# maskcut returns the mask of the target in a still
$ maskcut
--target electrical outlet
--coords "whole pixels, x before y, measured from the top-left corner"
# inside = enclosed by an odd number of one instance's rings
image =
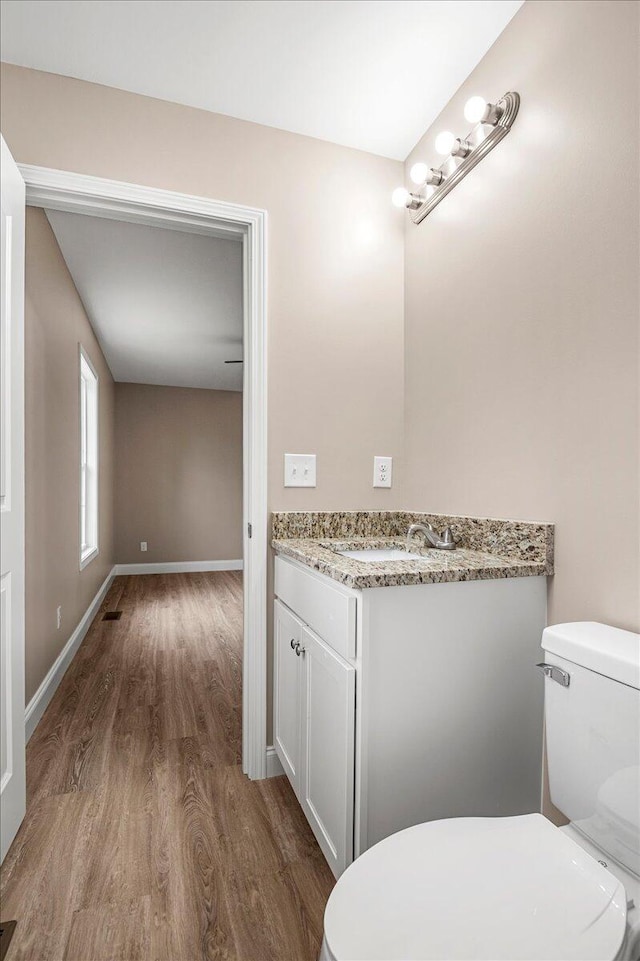
[[[316,487],[316,454],[291,454],[285,453],[284,458],[284,487]]]
[[[147,546],[147,542],[145,541],[141,541],[140,544],[140,551],[142,552],[146,552],[148,548]]]
[[[58,630],[61,628],[62,612],[62,607],[58,605],[56,612],[56,626]]]
[[[373,487],[384,488],[391,488],[392,484],[392,457],[374,456]]]

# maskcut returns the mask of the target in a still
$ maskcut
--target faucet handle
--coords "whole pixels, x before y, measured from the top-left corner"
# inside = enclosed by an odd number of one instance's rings
[[[454,540],[451,528],[448,525],[442,535],[442,539],[443,545],[454,545]]]

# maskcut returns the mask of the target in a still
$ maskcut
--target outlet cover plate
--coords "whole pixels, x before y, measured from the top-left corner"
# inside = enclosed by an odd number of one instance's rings
[[[284,487],[316,487],[316,454],[295,454],[285,453],[284,458]]]
[[[391,488],[392,484],[392,458],[384,456],[374,456],[373,488]]]

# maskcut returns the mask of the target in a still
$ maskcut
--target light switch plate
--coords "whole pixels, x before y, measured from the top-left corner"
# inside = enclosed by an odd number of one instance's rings
[[[383,456],[374,456],[374,463],[373,487],[384,488],[391,488],[392,484],[392,458]]]
[[[316,454],[293,454],[285,453],[284,458],[284,487],[316,487]]]

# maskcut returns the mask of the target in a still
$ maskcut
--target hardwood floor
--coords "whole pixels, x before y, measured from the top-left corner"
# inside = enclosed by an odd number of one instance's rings
[[[3,919],[19,921],[5,961],[200,961],[206,959],[253,961],[316,961],[320,945],[324,905],[335,882],[285,777],[252,783],[241,772],[242,580],[237,572],[132,576],[116,578],[84,642],[27,748],[28,814],[3,864],[1,888]],[[101,621],[106,610],[122,610],[120,621]]]

